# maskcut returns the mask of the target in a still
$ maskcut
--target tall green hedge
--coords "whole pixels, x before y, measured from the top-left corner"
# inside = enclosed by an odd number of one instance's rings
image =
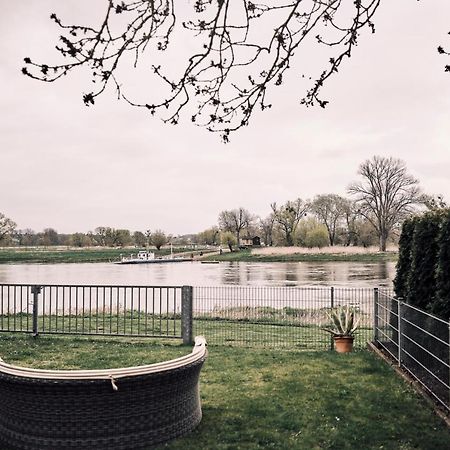
[[[411,253],[414,230],[416,223],[416,218],[404,220],[399,241],[399,254],[396,269],[396,275],[394,279],[394,289],[395,293],[398,298],[406,299],[408,290],[408,277],[411,267]]]
[[[399,256],[394,284],[395,293],[398,298],[402,298],[409,303],[433,313],[445,319],[450,318],[450,209],[441,209],[405,221],[403,225],[399,243]]]
[[[441,229],[438,240],[439,251],[436,272],[436,294],[435,299],[431,305],[431,311],[436,314],[444,318],[450,318],[450,210],[447,210],[445,214],[443,214],[442,219]]]
[[[408,274],[406,300],[408,303],[424,309],[429,309],[431,303],[435,300],[436,290],[436,271],[438,252],[438,239],[441,221],[439,215],[434,213],[428,213],[417,219],[414,229],[411,251],[411,266]]]

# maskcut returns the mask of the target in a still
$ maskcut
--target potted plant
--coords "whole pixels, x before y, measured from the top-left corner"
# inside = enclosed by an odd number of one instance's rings
[[[355,311],[348,306],[343,306],[332,310],[327,314],[331,322],[330,326],[323,329],[332,334],[335,345],[335,350],[340,353],[344,353],[351,352],[353,347],[354,334],[358,326],[359,320],[355,320]]]

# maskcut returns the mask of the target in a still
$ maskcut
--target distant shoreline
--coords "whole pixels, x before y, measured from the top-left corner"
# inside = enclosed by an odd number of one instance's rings
[[[370,262],[397,261],[398,254],[394,249],[387,252],[377,252],[372,248],[368,249],[347,247],[329,247],[325,249],[309,249],[297,247],[284,248],[280,247],[249,249],[232,252],[225,251],[220,255],[217,251],[210,255],[207,254],[208,250],[203,250],[204,255],[200,257],[200,250],[193,251],[189,249],[174,249],[177,255],[194,253],[196,259],[209,261],[238,262],[328,262]],[[41,264],[74,263],[111,262],[119,260],[121,254],[126,255],[137,253],[140,249],[132,248],[82,248],[78,249],[70,248],[8,248],[0,249],[0,264],[32,263]],[[170,254],[170,248],[164,248],[159,251],[152,249],[158,257]]]
[[[349,247],[335,246],[337,247],[328,247],[321,249],[311,249],[300,247],[266,247],[249,249],[235,252],[228,252],[221,255],[212,255],[204,258],[208,260],[247,262],[340,262],[364,262],[397,261],[398,253],[396,248],[390,249],[386,252],[378,252],[375,248]]]
[[[109,262],[118,261],[121,255],[127,256],[131,254],[135,254],[142,249],[136,248],[61,248],[45,248],[41,247],[31,248],[22,248],[8,248],[0,249],[0,264],[32,263],[41,264],[72,263],[80,263]],[[157,256],[165,256],[170,254],[170,248],[163,248],[160,250],[150,249]],[[179,254],[183,251],[185,254],[198,253],[198,251],[174,248],[174,253]]]

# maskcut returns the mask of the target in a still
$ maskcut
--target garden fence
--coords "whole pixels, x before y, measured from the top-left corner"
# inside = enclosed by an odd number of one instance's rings
[[[393,297],[390,293],[380,290],[374,304],[374,342],[384,350],[386,354],[402,368],[406,370],[437,402],[450,412],[450,322],[446,321]]]
[[[92,285],[44,285],[0,284],[0,331],[54,334],[110,335],[125,336],[141,336],[175,338],[182,338],[187,341],[191,341],[191,336],[183,333],[181,314],[183,310],[191,311],[192,288],[177,286],[114,286]],[[192,328],[187,314],[184,325]]]
[[[331,308],[343,305],[349,305],[357,311],[361,319],[359,331],[355,340],[355,346],[364,347],[372,337],[374,288],[299,287],[261,286],[215,286],[215,287],[194,287],[194,334],[205,334],[210,345],[232,345],[254,347],[280,347],[314,349],[326,349],[332,346],[332,337],[321,328],[329,324],[327,313]]]
[[[183,286],[137,286],[41,285],[0,284],[0,331],[58,334],[108,335],[183,338],[184,342],[190,342],[193,335],[205,334],[210,345],[232,345],[254,347],[278,347],[314,349],[329,348],[332,344],[331,337],[321,328],[329,323],[327,311],[339,305],[348,305],[358,311],[361,321],[355,344],[360,347],[365,346],[372,336],[374,290],[370,288],[228,286],[201,287]]]

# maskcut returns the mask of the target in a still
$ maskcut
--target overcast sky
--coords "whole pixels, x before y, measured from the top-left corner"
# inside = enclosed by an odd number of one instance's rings
[[[293,71],[284,85],[269,92],[272,109],[255,113],[249,127],[232,135],[230,144],[223,145],[218,135],[192,125],[188,119],[178,126],[165,125],[142,110],[133,108],[115,99],[113,94],[100,97],[95,107],[85,108],[80,94],[89,90],[81,76],[68,77],[60,83],[47,85],[24,77],[20,72],[24,56],[44,62],[54,61],[58,29],[48,18],[51,12],[60,12],[63,18],[88,16],[93,1],[22,0],[17,2],[0,0],[0,109],[0,145],[1,151],[0,210],[18,224],[18,228],[31,228],[38,231],[50,226],[61,232],[89,231],[101,225],[139,230],[160,228],[169,233],[178,234],[197,232],[216,224],[219,211],[242,206],[261,216],[269,214],[271,201],[280,203],[300,197],[304,199],[323,193],[346,194],[347,184],[357,179],[358,164],[374,155],[393,156],[404,160],[410,172],[420,180],[423,190],[431,194],[442,194],[450,201],[450,75],[442,70],[450,61],[436,52],[437,45],[450,45],[450,1],[385,0],[375,19],[376,33],[363,35],[351,59],[342,64],[340,72],[325,88],[324,97],[331,102],[326,109],[306,109],[298,104],[305,91],[299,88],[300,73]],[[97,0],[94,7],[100,11],[106,2]]]

